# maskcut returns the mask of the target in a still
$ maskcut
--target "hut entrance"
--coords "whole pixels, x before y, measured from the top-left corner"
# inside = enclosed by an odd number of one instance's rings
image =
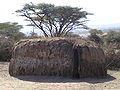
[[[79,78],[78,68],[79,66],[79,55],[78,48],[74,48],[74,53],[73,66],[73,78]]]

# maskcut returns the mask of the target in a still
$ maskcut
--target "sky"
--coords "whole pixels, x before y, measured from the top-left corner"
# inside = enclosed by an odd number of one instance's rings
[[[25,22],[23,17],[17,16],[17,13],[16,15],[15,11],[22,8],[24,4],[32,2],[36,4],[39,3],[49,3],[54,4],[58,6],[66,6],[81,7],[86,11],[94,14],[95,15],[88,16],[88,20],[89,20],[91,21],[87,22],[87,25],[93,28],[98,28],[99,30],[99,27],[106,25],[111,25],[115,24],[119,25],[120,23],[120,10],[119,12],[120,6],[120,0],[0,0],[0,12],[1,10],[0,17],[0,22],[18,22],[18,23],[23,25],[24,27],[26,24],[26,22]],[[28,33],[29,30],[32,30],[32,26],[28,31],[28,27],[25,27],[22,31],[26,33]]]

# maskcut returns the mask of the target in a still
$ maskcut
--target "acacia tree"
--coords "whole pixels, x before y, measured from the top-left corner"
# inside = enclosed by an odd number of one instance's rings
[[[15,11],[21,15],[19,16],[23,16],[27,18],[26,20],[32,22],[33,26],[34,25],[42,31],[45,37],[57,37],[66,35],[66,34],[72,30],[75,30],[77,28],[81,28],[79,27],[86,28],[88,27],[83,24],[88,20],[86,20],[86,16],[90,13],[85,12],[87,11],[82,11],[82,8],[73,7],[67,6],[55,6],[51,4],[42,4],[44,3],[35,5],[32,3],[28,4],[25,4],[23,8],[20,10]]]

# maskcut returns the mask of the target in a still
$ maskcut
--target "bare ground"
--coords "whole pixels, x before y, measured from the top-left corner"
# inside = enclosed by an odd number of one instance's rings
[[[0,62],[0,90],[120,90],[120,71],[112,71],[108,70],[108,74],[107,78],[100,79],[94,78],[90,78],[78,79],[80,80],[76,79],[76,80],[74,79],[62,77],[42,76],[26,76],[12,77],[9,75],[8,70],[9,63],[7,62]]]

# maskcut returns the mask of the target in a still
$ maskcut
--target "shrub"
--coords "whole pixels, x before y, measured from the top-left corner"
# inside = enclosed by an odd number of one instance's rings
[[[120,43],[110,43],[111,44],[107,45],[107,48],[105,50],[106,54],[106,58],[107,62],[106,63],[106,67],[108,67],[110,69],[120,69]]]
[[[94,42],[98,44],[102,44],[103,42],[102,38],[99,36],[95,34],[92,34],[88,36],[88,38],[89,40]]]
[[[8,37],[1,35],[0,36],[0,61],[9,61],[11,59],[12,53],[11,55],[12,51],[12,48],[14,44],[14,41]]]

